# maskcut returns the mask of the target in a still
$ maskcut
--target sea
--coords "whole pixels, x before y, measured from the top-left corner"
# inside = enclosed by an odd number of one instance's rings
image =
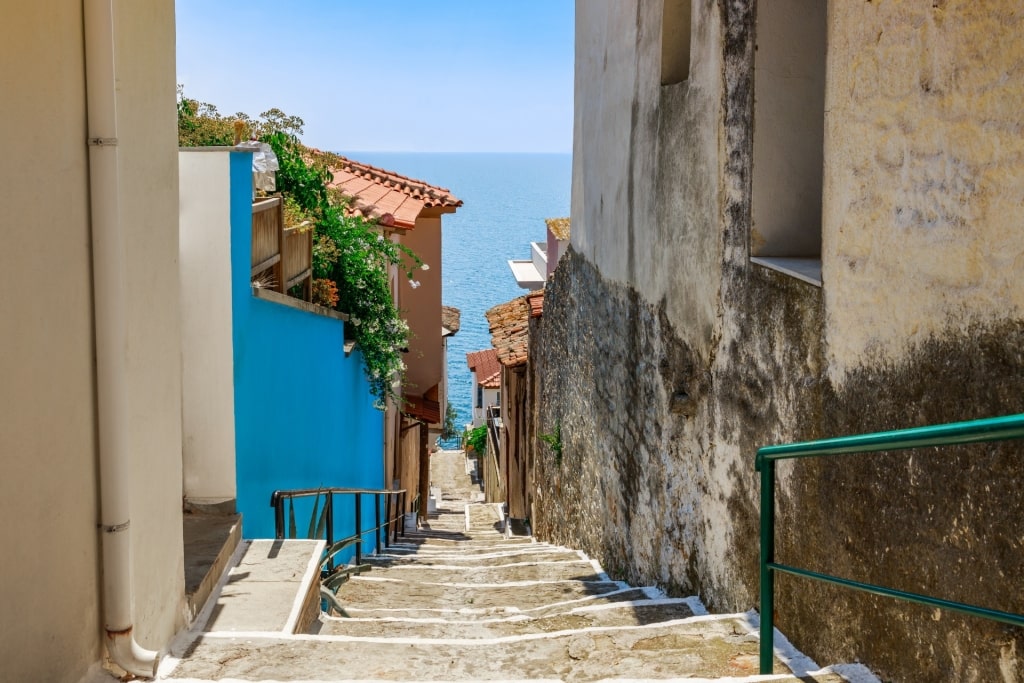
[[[570,208],[571,154],[441,153],[342,152],[344,156],[448,189],[465,203],[455,213],[443,215],[442,255],[443,303],[461,310],[461,329],[449,339],[448,358],[449,400],[458,412],[457,425],[460,429],[471,421],[472,383],[466,360],[466,353],[492,347],[485,313],[490,308],[528,292],[517,285],[508,264],[509,259],[530,259],[530,242],[546,240],[545,218],[568,217]]]

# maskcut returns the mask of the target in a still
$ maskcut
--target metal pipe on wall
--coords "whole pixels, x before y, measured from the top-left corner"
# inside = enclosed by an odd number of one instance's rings
[[[115,663],[131,674],[154,677],[159,661],[159,653],[140,647],[133,635],[130,528],[131,464],[127,434],[127,338],[125,242],[119,215],[119,175],[117,141],[117,102],[114,53],[113,0],[83,0],[88,127],[90,201],[93,261],[97,398],[103,582],[103,614],[108,652]]]

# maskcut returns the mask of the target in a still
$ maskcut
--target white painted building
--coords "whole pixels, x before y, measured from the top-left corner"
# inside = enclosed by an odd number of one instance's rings
[[[472,382],[472,427],[478,427],[486,422],[486,409],[491,406],[500,405],[501,366],[498,360],[496,350],[492,348],[473,352],[467,353],[467,363],[471,372]]]

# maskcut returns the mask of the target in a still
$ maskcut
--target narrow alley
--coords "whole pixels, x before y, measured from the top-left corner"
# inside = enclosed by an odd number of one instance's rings
[[[257,582],[262,571],[244,561],[229,574],[228,588],[161,668],[162,679],[187,683],[207,681],[464,680],[557,680],[718,679],[732,681],[873,681],[859,665],[822,670],[796,652],[781,653],[773,676],[757,676],[757,617],[752,614],[709,615],[696,597],[670,598],[654,587],[634,587],[609,579],[598,563],[581,552],[520,536],[506,537],[498,506],[473,502],[477,488],[471,481],[469,462],[460,451],[442,451],[432,457],[433,482],[444,491],[437,511],[384,553],[363,559],[374,568],[351,579],[337,592],[348,616],[319,615],[308,627],[289,633],[246,627],[245,619],[229,615],[244,608],[247,582]],[[295,556],[279,549],[268,561]],[[260,607],[251,618],[265,621],[267,610]],[[287,569],[268,572],[280,577]]]

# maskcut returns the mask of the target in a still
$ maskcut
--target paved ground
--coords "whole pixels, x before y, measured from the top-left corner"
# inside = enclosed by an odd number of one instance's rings
[[[349,616],[322,615],[305,634],[285,634],[253,628],[246,632],[217,630],[215,625],[194,634],[161,669],[169,681],[497,680],[646,680],[813,681],[832,683],[873,680],[858,666],[822,671],[796,652],[783,652],[772,677],[756,676],[758,642],[754,615],[708,615],[697,598],[669,599],[652,587],[633,587],[610,580],[596,563],[577,551],[517,537],[505,538],[498,507],[471,503],[478,489],[470,482],[462,452],[442,452],[432,457],[432,479],[444,492],[437,513],[387,551],[367,560],[375,568],[343,585],[337,595]],[[798,672],[795,677],[783,659]]]

